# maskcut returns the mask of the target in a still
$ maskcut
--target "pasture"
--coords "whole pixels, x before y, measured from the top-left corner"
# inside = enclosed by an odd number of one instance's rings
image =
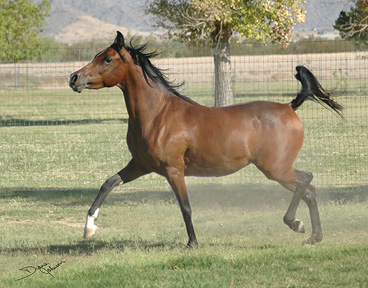
[[[88,240],[82,240],[84,217],[90,202],[94,199],[97,189],[78,189],[70,191],[15,191],[1,195],[2,214],[1,223],[1,279],[3,287],[348,287],[364,287],[368,281],[367,212],[367,202],[354,202],[344,203],[324,199],[320,208],[325,237],[324,241],[312,248],[301,247],[301,243],[307,235],[294,233],[281,222],[291,195],[278,187],[252,185],[247,187],[208,185],[190,188],[199,245],[199,249],[188,251],[184,249],[187,237],[178,206],[166,186],[160,191],[129,192],[119,188],[110,196],[101,210],[98,233]],[[19,269],[29,266],[37,266],[47,262],[52,267],[63,261],[62,265],[51,272],[55,278],[37,271],[34,275],[19,281],[15,280],[30,274]],[[308,219],[307,209],[304,204],[297,215],[302,219]],[[306,223],[308,233],[311,225]]]
[[[98,227],[97,234],[86,240],[82,238],[86,214],[103,182],[126,165],[130,158],[125,141],[127,118],[123,97],[118,87],[102,91],[85,91],[78,95],[66,88],[68,73],[75,70],[75,63],[52,75],[47,70],[50,65],[35,64],[35,70],[40,78],[18,77],[17,82],[25,81],[23,88],[19,88],[2,74],[2,79],[11,86],[1,84],[0,99],[0,287],[365,287],[368,282],[368,175],[367,171],[368,105],[366,84],[361,75],[367,59],[350,54],[349,62],[333,58],[334,65],[324,61],[325,55],[307,54],[298,56],[294,63],[271,59],[272,66],[282,63],[281,72],[263,68],[255,59],[252,67],[236,65],[236,83],[234,87],[237,102],[265,99],[285,103],[293,98],[297,90],[297,82],[292,76],[295,65],[307,62],[314,66],[322,85],[329,89],[336,88],[337,101],[345,107],[346,123],[316,104],[308,101],[297,112],[305,128],[305,142],[295,164],[296,168],[313,172],[325,240],[311,248],[302,247],[301,242],[310,236],[311,228],[307,206],[302,202],[296,216],[306,224],[306,234],[296,234],[283,224],[282,220],[292,196],[287,190],[268,180],[252,166],[224,178],[186,178],[193,211],[193,220],[199,243],[199,249],[186,250],[187,235],[178,204],[167,182],[154,173],[117,188],[107,197],[96,222]],[[213,84],[197,82],[198,78],[190,67],[198,67],[198,62],[187,66],[189,70],[182,78],[187,81],[182,92],[202,104],[212,105],[212,98],[201,95],[213,95]],[[181,60],[176,60],[174,76],[186,67],[176,66]],[[206,81],[212,77],[197,71]],[[349,69],[349,78],[339,67]],[[29,74],[32,70],[28,66],[22,68]],[[243,83],[241,78],[255,77]],[[203,69],[212,71],[205,62]]]
[[[165,180],[155,175],[150,175],[115,189],[108,197],[100,212],[97,234],[85,241],[82,237],[86,213],[104,180],[123,166],[130,158],[125,142],[127,123],[121,110],[124,104],[119,89],[113,89],[102,100],[97,92],[74,95],[67,91],[50,95],[43,91],[33,91],[30,97],[16,92],[1,92],[2,116],[1,138],[0,247],[1,286],[6,287],[281,287],[364,287],[368,281],[368,218],[367,185],[353,185],[355,172],[343,168],[354,166],[356,170],[365,170],[365,145],[352,145],[330,146],[331,138],[340,137],[343,144],[353,140],[352,131],[357,142],[367,133],[364,127],[352,123],[368,115],[361,115],[362,107],[351,102],[351,97],[339,97],[338,101],[349,108],[345,113],[347,124],[310,101],[298,114],[305,126],[306,140],[296,165],[314,172],[325,239],[313,248],[302,247],[301,243],[309,235],[311,227],[306,205],[302,204],[296,216],[306,223],[306,234],[296,234],[283,224],[282,219],[291,198],[291,193],[264,178],[252,167],[247,167],[234,175],[222,178],[187,178],[193,210],[193,219],[199,242],[199,249],[188,251],[184,249],[187,239],[185,228],[176,200]],[[359,173],[360,183],[368,183],[367,174]],[[30,100],[39,102],[37,112],[28,104]],[[39,268],[46,262],[52,276]],[[302,118],[309,111],[314,116]],[[287,101],[282,96],[278,101]]]

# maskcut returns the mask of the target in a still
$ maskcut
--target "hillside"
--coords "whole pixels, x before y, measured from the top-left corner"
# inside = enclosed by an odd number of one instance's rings
[[[149,24],[149,17],[145,16],[141,8],[144,1],[120,0],[94,0],[90,1],[86,0],[52,0],[52,7],[50,12],[51,16],[47,21],[48,25],[43,29],[42,36],[52,38],[64,43],[72,43],[83,40],[95,39],[111,38],[118,30],[125,34],[129,32],[136,35],[137,33],[146,34],[153,30],[153,26]]]
[[[52,0],[51,16],[48,20],[48,26],[43,30],[42,36],[54,38],[60,42],[71,43],[78,41],[96,38],[100,39],[107,38],[111,38],[117,29],[126,34],[129,31],[132,34],[142,33],[147,34],[155,31],[153,24],[154,22],[150,16],[144,14],[142,10],[145,0]],[[341,10],[348,9],[353,3],[348,0],[307,0],[305,7],[307,12],[306,22],[296,26],[295,30],[297,33],[310,31],[327,32],[333,31],[333,25]]]

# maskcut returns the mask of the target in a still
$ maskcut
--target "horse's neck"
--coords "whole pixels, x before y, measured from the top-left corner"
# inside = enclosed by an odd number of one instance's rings
[[[167,100],[165,99],[167,98],[164,90],[158,85],[154,83],[149,83],[153,86],[151,86],[147,83],[143,75],[133,75],[131,79],[124,84],[126,85],[119,85],[119,86],[123,92],[130,121],[137,122],[141,123],[143,125],[147,125],[151,124],[153,119]]]

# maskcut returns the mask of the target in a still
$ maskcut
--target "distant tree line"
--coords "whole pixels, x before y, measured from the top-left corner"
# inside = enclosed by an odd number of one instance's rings
[[[0,59],[0,63],[29,62],[59,62],[90,61],[100,51],[109,46],[110,42],[102,42],[98,40],[83,41],[70,45],[58,42],[48,39],[43,39],[44,43],[44,47],[34,48],[0,48],[0,55],[12,55],[9,57]],[[350,52],[362,50],[366,50],[366,47],[357,47],[353,41],[348,41],[339,39],[333,40],[328,40],[314,37],[310,37],[296,42],[291,42],[286,49],[283,48],[276,44],[265,44],[254,41],[240,42],[232,42],[230,45],[231,56],[248,55],[266,55],[275,54],[279,55],[313,53],[323,53]],[[160,54],[159,58],[207,57],[213,57],[213,46],[206,42],[190,43],[184,43],[176,41],[167,41],[155,40],[155,38],[136,37],[133,45],[137,45],[149,42],[147,49],[152,51],[157,49]]]
[[[25,0],[9,0],[0,2],[0,61],[5,62],[39,61],[44,62],[86,61],[91,60],[97,52],[109,46],[111,41],[102,41],[98,39],[83,41],[70,45],[58,42],[54,40],[37,37],[49,15],[50,0],[37,1],[38,4]],[[336,21],[335,29],[339,30],[341,37],[349,41],[333,40],[324,40],[312,37],[294,42],[290,42],[289,34],[283,39],[275,35],[275,42],[282,41],[288,41],[287,49],[271,42],[264,44],[255,39],[250,39],[239,34],[234,34],[228,39],[231,55],[289,54],[294,53],[324,53],[354,51],[358,49],[366,50],[368,19],[368,0],[356,0],[356,5],[349,11],[342,11]],[[216,29],[212,31],[212,26],[201,27],[209,31],[208,37],[214,37],[211,41],[206,40],[206,37],[192,41],[184,41],[180,37],[167,40],[150,37],[134,36],[133,45],[138,45],[149,41],[148,49],[158,49],[162,54],[158,57],[189,57],[214,56],[214,47],[211,43],[222,37]],[[193,21],[201,20],[200,15],[207,15],[209,7],[220,13],[218,17],[211,20],[218,24],[216,21],[226,24],[221,22],[222,13],[225,13],[216,1],[208,0],[204,2],[197,2],[198,6],[207,3],[208,7],[198,7],[204,10],[203,14],[190,15],[191,11],[186,11],[186,20]],[[187,1],[180,1],[183,9],[187,9]],[[280,33],[287,33],[281,29],[275,32]],[[187,26],[192,30],[191,21]],[[164,8],[156,5],[157,10]],[[166,0],[159,3],[171,3]],[[262,29],[267,29],[268,25]]]

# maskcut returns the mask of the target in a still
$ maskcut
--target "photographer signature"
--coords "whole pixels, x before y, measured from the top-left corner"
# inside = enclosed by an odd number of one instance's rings
[[[23,271],[28,274],[27,275],[21,278],[16,280],[17,281],[27,278],[33,275],[38,271],[44,274],[48,274],[49,275],[53,278],[55,278],[52,274],[51,272],[59,267],[64,263],[66,263],[67,262],[63,260],[54,266],[52,266],[48,263],[44,263],[40,265],[36,266],[28,266],[18,269],[21,271]]]

